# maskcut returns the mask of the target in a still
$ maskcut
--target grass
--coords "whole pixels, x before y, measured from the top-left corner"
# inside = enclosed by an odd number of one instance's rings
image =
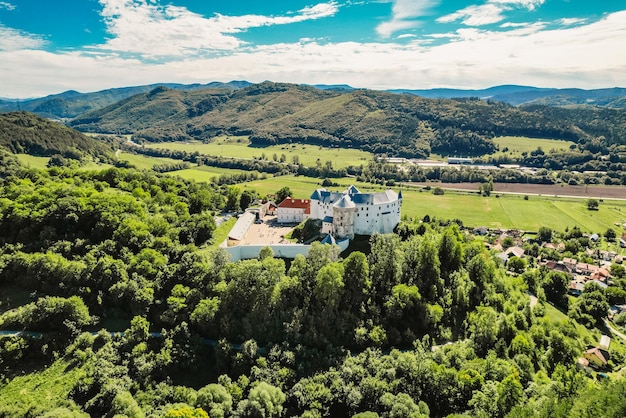
[[[516,228],[535,232],[543,225],[560,232],[577,225],[585,232],[603,233],[615,223],[621,221],[626,213],[626,201],[616,201],[604,200],[598,211],[587,211],[586,199],[545,196],[530,196],[526,201],[522,195],[507,195],[483,197],[475,193],[446,191],[444,195],[437,196],[425,190],[420,192],[419,189],[402,187],[403,197],[402,215],[420,219],[426,215],[440,219],[461,219],[466,226],[486,226],[492,228]],[[302,176],[294,176],[290,175],[247,182],[237,185],[243,190],[253,190],[263,195],[274,193],[284,186],[289,187],[294,197],[307,199],[316,188],[321,187],[321,179]],[[362,191],[381,190],[385,187],[357,182],[350,178],[334,179],[340,186],[327,188],[333,190],[342,190],[353,183]],[[397,191],[400,187],[392,187]]]
[[[180,164],[182,160],[178,160],[169,158],[153,157],[136,154],[129,153],[125,152],[120,152],[117,159],[127,161],[139,169],[152,169],[153,165],[168,164]]]
[[[268,160],[272,160],[275,153],[278,159],[284,154],[288,163],[292,163],[295,156],[297,156],[300,164],[307,166],[315,166],[318,158],[323,165],[327,161],[332,161],[334,168],[344,168],[351,165],[356,166],[367,163],[374,157],[371,153],[355,149],[328,148],[317,146],[301,144],[288,144],[263,147],[256,147],[251,145],[246,136],[229,137],[222,136],[214,139],[212,143],[190,142],[174,142],[146,144],[147,148],[159,148],[178,151],[197,152],[201,154],[219,156],[245,158],[251,159],[264,157]]]
[[[552,150],[559,151],[568,150],[574,143],[570,141],[522,137],[516,136],[495,137],[494,143],[499,146],[500,151],[493,154],[494,156],[503,155],[511,155],[518,156],[525,152],[529,153],[540,148],[547,153]],[[504,152],[502,150],[508,147],[508,151]]]
[[[174,176],[178,176],[187,180],[193,180],[199,182],[211,182],[213,178],[218,177],[225,174],[228,175],[245,173],[248,171],[237,169],[221,168],[217,167],[203,166],[195,166],[188,169],[180,170],[167,173]],[[267,177],[272,175],[266,174]]]
[[[49,161],[50,157],[46,157],[34,156],[26,154],[16,154],[16,156],[21,163],[25,166],[35,169],[46,169],[48,161]]]
[[[558,327],[564,324],[569,323],[573,324],[576,330],[576,334],[583,345],[583,350],[588,346],[596,346],[599,342],[601,335],[606,334],[611,336],[610,351],[614,357],[617,353],[617,358],[623,358],[626,354],[626,342],[618,336],[614,336],[605,329],[603,325],[599,328],[589,329],[568,317],[568,316],[557,308],[548,303],[544,303],[545,311],[545,320]],[[576,299],[570,296],[569,299],[569,304],[572,305]]]
[[[0,416],[38,416],[58,408],[67,408],[62,411],[69,414],[69,410],[79,410],[79,408],[73,401],[69,400],[69,393],[82,374],[82,370],[78,368],[72,368],[65,360],[59,360],[44,370],[16,377],[5,385],[0,387]]]
[[[16,154],[17,158],[24,166],[29,167],[35,169],[40,169],[44,170],[47,169],[47,164],[51,157],[38,156],[34,156],[26,154]],[[90,161],[77,168],[80,170],[85,171],[94,170],[101,170],[112,167],[112,165],[93,161]]]
[[[235,224],[237,220],[234,216],[229,219],[221,223],[221,225],[217,227],[213,234],[211,241],[211,243],[207,248],[215,248],[219,246],[223,241],[227,239],[229,233]]]

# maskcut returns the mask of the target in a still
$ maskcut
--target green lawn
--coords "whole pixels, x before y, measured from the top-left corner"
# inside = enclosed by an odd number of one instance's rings
[[[255,147],[251,145],[247,137],[217,137],[210,143],[206,144],[199,142],[174,142],[146,144],[147,148],[159,148],[173,150],[186,151],[191,153],[196,151],[201,154],[219,156],[245,158],[259,158],[264,156],[268,160],[272,160],[275,153],[278,159],[284,154],[288,163],[292,163],[294,156],[298,157],[299,163],[308,166],[315,166],[318,159],[324,164],[327,160],[332,162],[334,168],[342,168],[352,165],[356,166],[367,163],[373,158],[373,154],[356,149],[327,148],[318,146],[299,144],[276,145],[264,147]]]
[[[570,141],[533,138],[515,136],[506,136],[494,138],[494,143],[499,146],[500,151],[493,155],[518,155],[524,152],[530,152],[540,148],[547,153],[551,150],[555,150],[559,151],[568,150],[574,143]],[[508,148],[507,152],[501,151],[506,148]]]

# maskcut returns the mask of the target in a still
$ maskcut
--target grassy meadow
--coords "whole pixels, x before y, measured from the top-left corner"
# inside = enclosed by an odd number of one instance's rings
[[[16,156],[21,163],[28,167],[35,169],[47,169],[47,164],[51,157],[40,156],[36,156],[25,154],[16,154]],[[110,164],[105,164],[92,161],[86,163],[78,168],[80,170],[95,170],[104,169],[112,167]]]
[[[303,144],[289,144],[260,147],[251,146],[247,136],[222,136],[214,139],[212,143],[190,142],[172,142],[148,144],[144,145],[149,148],[158,148],[188,152],[192,153],[197,151],[201,154],[227,157],[250,158],[260,158],[264,155],[266,160],[272,160],[275,153],[279,160],[283,153],[286,157],[286,162],[291,163],[296,155],[300,164],[307,166],[315,166],[318,158],[323,165],[327,161],[332,161],[334,168],[343,168],[352,165],[356,166],[366,164],[374,157],[371,153],[355,149],[328,148]]]
[[[131,164],[139,169],[152,169],[154,165],[167,164],[179,164],[182,162],[176,159],[155,157],[146,156],[138,154],[134,154],[126,152],[118,152],[118,159],[127,161]]]
[[[239,174],[247,172],[246,170],[223,168],[206,166],[193,166],[187,169],[174,171],[166,174],[180,177],[187,180],[193,180],[199,182],[211,182],[216,177],[226,174]],[[271,174],[266,174],[265,177],[271,177]]]
[[[561,140],[544,139],[515,136],[505,136],[494,138],[494,143],[499,146],[500,151],[493,154],[494,156],[503,155],[509,155],[518,156],[525,152],[529,153],[540,148],[547,153],[553,150],[560,151],[564,151],[569,149],[571,145],[575,145],[574,142]],[[509,148],[506,152],[502,152],[505,148]]]

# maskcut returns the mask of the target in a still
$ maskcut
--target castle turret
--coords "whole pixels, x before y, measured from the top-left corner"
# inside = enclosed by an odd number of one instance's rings
[[[335,235],[338,239],[349,237],[347,238],[354,239],[354,220],[357,209],[355,204],[347,193],[333,205],[333,226]]]

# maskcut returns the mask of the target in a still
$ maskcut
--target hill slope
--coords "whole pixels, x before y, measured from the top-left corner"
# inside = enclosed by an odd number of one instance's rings
[[[28,111],[50,119],[71,119],[89,111],[100,109],[107,106],[137,94],[148,92],[159,86],[164,86],[171,89],[180,90],[190,90],[212,88],[236,89],[245,87],[251,84],[245,81],[232,81],[227,83],[215,82],[207,84],[193,84],[189,85],[172,83],[164,83],[140,86],[116,88],[87,93],[81,93],[72,90],[58,94],[27,100],[0,100],[0,112],[19,111]]]
[[[492,151],[494,146],[490,138],[501,135],[518,135],[577,141],[586,141],[602,135],[610,144],[624,141],[626,111],[601,108],[561,109],[537,106],[526,109],[503,104],[473,99],[433,99],[366,90],[343,92],[318,89],[306,86],[266,82],[238,90],[212,89],[188,91],[171,90],[163,87],[132,97],[100,110],[83,115],[70,123],[76,129],[89,132],[133,134],[136,138],[149,141],[206,140],[221,134],[249,135],[253,144],[262,145],[297,142],[343,147],[356,147],[373,152],[404,156],[426,156],[432,151],[475,155]]]
[[[49,156],[56,154],[60,154],[66,157],[78,159],[85,155],[108,158],[112,157],[113,151],[111,147],[59,123],[48,120],[27,112],[13,112],[0,115],[0,146],[4,147],[14,153],[26,153],[34,155]]]

